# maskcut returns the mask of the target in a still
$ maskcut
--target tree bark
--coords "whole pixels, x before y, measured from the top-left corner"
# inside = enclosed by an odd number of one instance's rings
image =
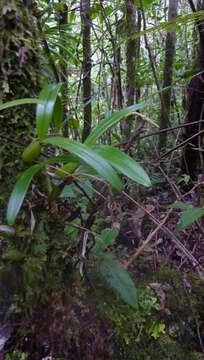
[[[186,115],[185,122],[190,123],[188,122],[198,121],[203,119],[204,113],[204,103],[203,99],[204,87],[204,22],[197,22],[197,27],[199,34],[200,39],[198,49],[198,55],[194,65],[194,69],[198,73],[192,77],[187,87]],[[203,162],[202,154],[199,154],[198,148],[200,147],[200,143],[201,141],[200,136],[196,136],[190,143],[188,143],[184,149],[181,166],[182,168],[182,172],[189,174],[193,180],[196,176],[196,172],[199,161],[199,159]],[[185,127],[184,140],[189,138],[193,135],[198,134],[203,128],[203,123],[199,123],[194,125]],[[197,10],[204,10],[204,0],[200,0],[198,3]],[[189,1],[193,12],[197,11],[193,2]]]
[[[163,89],[167,87],[169,88],[164,92],[162,94],[161,108],[159,121],[160,127],[160,131],[168,127],[170,122],[171,95],[172,92],[171,89],[173,78],[173,67],[175,52],[175,48],[176,36],[175,31],[167,32],[166,40],[165,61],[164,65],[163,80]],[[170,0],[169,3],[168,21],[174,20],[177,16],[178,0]],[[159,145],[158,143],[159,150],[166,148],[167,140],[167,132],[161,132],[159,138]]]
[[[40,69],[39,54],[39,49],[37,45],[38,32],[37,31],[36,19],[33,15],[33,8],[32,3],[21,0],[12,0],[8,2],[7,0],[1,0],[0,7],[0,31],[1,35],[0,42],[0,101],[5,102],[15,99],[37,97],[40,89],[39,78]],[[35,108],[32,105],[23,107],[15,107],[1,112],[0,127],[0,133],[11,136],[15,136],[15,140],[27,143],[34,134]],[[22,150],[19,146],[11,145],[5,140],[1,140],[0,162],[3,162],[5,172],[10,171],[16,172],[15,167],[12,162],[21,156]]]
[[[139,66],[140,60],[141,42],[140,38],[139,36],[136,40],[136,71]],[[141,9],[138,8],[137,11],[137,31],[139,32],[141,31],[142,19]],[[141,87],[137,78],[137,73],[136,75],[136,102],[138,102],[140,98],[141,88]]]
[[[127,72],[126,81],[127,103],[127,107],[135,103],[136,95],[136,57],[137,43],[136,39],[131,39],[130,36],[135,32],[136,28],[136,8],[134,0],[126,0],[125,3],[126,9],[126,13],[127,33],[128,37],[126,55],[126,60]],[[132,127],[135,116],[133,115],[128,117],[124,125],[124,138],[126,142],[130,138],[131,132]]]
[[[80,6],[81,18],[82,33],[83,51],[83,92],[84,114],[84,123],[82,135],[82,142],[84,142],[87,137],[90,133],[92,124],[92,115],[91,92],[91,43],[90,39],[91,31],[90,5],[90,0],[81,0]]]
[[[66,48],[66,41],[64,38],[65,27],[68,23],[68,7],[65,1],[66,0],[59,0],[59,5],[60,5],[58,13],[58,21],[60,36],[60,41],[62,45]],[[60,68],[60,80],[63,81],[67,82],[67,64],[64,62],[62,62]],[[66,53],[64,49],[60,48],[59,50],[60,54],[61,57],[66,58]]]
[[[62,91],[62,97],[63,109],[65,115],[67,113],[68,97],[68,67],[64,60],[67,56],[66,55],[66,51],[62,48],[59,49],[59,50],[61,58],[62,58],[60,69],[60,80],[65,83],[64,84]],[[67,5],[65,0],[59,0],[59,6],[60,4],[58,15],[58,21],[60,37],[60,42],[66,50],[67,43],[67,40],[65,39],[64,34],[67,29],[65,28],[68,23],[68,5]],[[69,131],[68,124],[67,121],[63,128],[63,136],[68,137],[69,135]]]

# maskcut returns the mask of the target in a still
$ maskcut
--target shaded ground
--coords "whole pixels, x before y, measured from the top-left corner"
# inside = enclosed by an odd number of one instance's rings
[[[204,287],[194,265],[172,241],[172,237],[162,230],[157,231],[151,241],[131,265],[129,269],[135,281],[139,296],[139,307],[137,312],[123,303],[101,283],[96,274],[89,270],[84,280],[75,275],[70,277],[69,261],[62,263],[63,273],[60,278],[55,273],[56,279],[60,286],[67,276],[68,281],[63,288],[58,287],[52,291],[48,297],[40,298],[40,291],[36,292],[37,303],[33,302],[33,307],[35,311],[31,314],[26,307],[29,300],[25,297],[25,313],[22,313],[23,304],[21,299],[21,309],[14,305],[14,309],[10,308],[11,320],[3,319],[0,334],[1,341],[5,340],[5,344],[0,353],[2,359],[28,359],[35,360],[46,359],[61,360],[66,359],[97,360],[114,359],[129,360],[168,359],[189,360],[204,359],[204,312],[203,307]],[[129,259],[141,245],[155,227],[146,213],[140,209],[132,202],[123,197],[113,200],[108,199],[104,210],[99,210],[104,219],[103,225],[120,227],[120,233],[115,250],[119,259],[123,263]],[[168,206],[178,200],[197,206],[199,199],[198,186],[181,192],[173,180],[173,175],[168,174],[168,178],[155,177],[154,185],[152,190],[134,189],[131,183],[127,184],[128,190],[133,198],[145,205],[145,209],[161,222],[169,211]],[[177,236],[180,242],[197,260],[202,265],[204,258],[204,247],[203,224],[201,219],[186,230],[180,232]],[[173,233],[180,216],[179,210],[173,210],[169,216],[167,226]],[[15,302],[15,297],[9,302],[10,293],[5,289],[1,291],[5,296],[1,298],[1,306],[2,318],[8,305]],[[59,246],[57,242],[51,246],[52,251]],[[31,286],[35,287],[36,283],[31,282]],[[52,274],[52,266],[48,271]],[[56,233],[61,231],[55,228]],[[41,292],[45,291],[42,286]]]

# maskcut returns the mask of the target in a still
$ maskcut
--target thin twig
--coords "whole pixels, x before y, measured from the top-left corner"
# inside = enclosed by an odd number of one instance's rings
[[[127,269],[138,257],[147,245],[153,238],[156,234],[163,226],[166,222],[169,216],[173,210],[174,209],[170,209],[161,223],[159,223],[157,227],[150,233],[146,239],[142,244],[136,251],[132,256],[124,265],[125,269]]]
[[[25,145],[24,143],[19,141],[4,134],[0,134],[0,138],[4,139],[19,146],[20,146],[24,147]]]
[[[159,161],[170,154],[174,151],[182,147],[188,143],[190,143],[190,141],[199,136],[203,134],[204,133],[204,129],[202,130],[188,138],[184,141],[173,148],[162,155],[158,160]]]
[[[182,198],[182,194],[179,191],[174,182],[171,181],[168,176],[165,172],[161,166],[158,166],[159,169],[165,178],[171,188],[175,195],[178,201],[179,199],[179,202]]]
[[[140,122],[135,132],[130,138],[128,142],[126,144],[124,148],[124,152],[128,152],[130,148],[137,139],[141,133],[141,132],[145,131],[143,130],[144,128],[145,122],[143,121],[141,122]]]
[[[201,272],[201,271],[204,272],[204,268],[202,266],[199,262],[191,253],[179,240],[174,233],[170,230],[164,225],[162,225],[162,229],[171,239],[171,240],[174,244],[189,260],[195,268],[197,272],[199,277],[203,284],[204,284],[204,278],[202,273]],[[159,220],[154,217],[145,207],[140,204],[134,199],[125,192],[123,190],[122,194],[126,197],[138,207],[144,211],[151,219],[154,223],[158,225],[160,224]]]
[[[88,235],[88,231],[85,231],[84,234],[83,239],[82,248],[80,256],[80,260],[79,271],[81,276],[83,277],[83,272],[84,262],[86,258],[85,257],[87,246]]]
[[[141,136],[136,139],[139,141],[148,137],[154,136],[156,135],[160,135],[162,133],[169,132],[173,132],[175,130],[189,126],[196,124],[203,123],[204,123],[204,120],[200,120],[196,121],[183,124],[177,125],[177,126],[164,129],[154,132],[149,133]],[[119,145],[125,145],[127,142],[123,143]]]
[[[84,189],[84,188],[81,187],[79,183],[75,180],[73,180],[73,182],[78,189],[82,192],[85,197],[89,200],[92,205],[94,205],[93,201],[92,200]]]

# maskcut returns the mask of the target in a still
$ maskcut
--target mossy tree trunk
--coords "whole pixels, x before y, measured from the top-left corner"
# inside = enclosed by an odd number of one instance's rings
[[[21,0],[1,0],[0,5],[0,99],[1,103],[16,99],[28,97],[34,97],[38,96],[39,90],[39,73],[40,67],[38,59],[38,47],[36,41],[37,37],[35,25],[35,19],[32,13],[32,5],[30,2]],[[18,145],[18,142],[27,144],[33,135],[35,112],[35,107],[30,105],[17,107],[6,110],[0,113],[0,150],[1,176],[3,180],[7,179],[5,184],[7,191],[9,183],[12,187],[12,182],[15,181],[16,173],[16,167],[22,151],[22,147]]]
[[[39,72],[40,68],[38,58],[35,24],[35,19],[32,14],[32,6],[28,5],[26,1],[18,0],[12,0],[8,2],[7,0],[1,0],[0,7],[0,31],[1,35],[0,44],[0,100],[3,102],[20,98],[30,97],[34,97],[38,96],[39,88]],[[12,137],[27,141],[29,136],[33,132],[34,108],[24,107],[16,107],[11,110],[7,110],[1,113],[0,130],[0,134],[6,134]]]

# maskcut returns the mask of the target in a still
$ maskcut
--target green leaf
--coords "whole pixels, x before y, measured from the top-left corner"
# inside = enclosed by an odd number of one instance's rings
[[[118,234],[119,230],[115,229],[104,229],[100,235],[100,238],[97,239],[95,244],[92,250],[95,255],[99,255],[107,249],[107,247],[113,245]]]
[[[14,249],[9,249],[5,257],[6,260],[9,261],[14,262],[18,262],[22,261],[24,257],[22,253],[18,250]]]
[[[175,230],[176,233],[183,230],[187,227],[192,224],[201,217],[204,216],[204,208],[190,208],[186,210],[185,210],[182,215],[178,224]]]
[[[161,22],[157,22],[157,24],[142,31],[136,31],[133,35],[129,36],[128,37],[128,38],[133,39],[135,39],[149,33],[154,32],[163,31],[170,31],[179,29],[179,25],[180,26],[188,25],[189,26],[195,22],[198,22],[203,21],[204,17],[203,11],[198,11],[194,13],[187,13],[182,16],[181,15],[174,19],[169,21]],[[127,36],[125,39],[125,36],[123,40],[119,43],[122,44],[122,42],[127,41]],[[125,32],[124,35],[126,35]],[[138,1],[140,0],[135,0]]]
[[[50,125],[52,120],[57,97],[62,85],[63,84],[60,83],[56,84],[50,84],[45,86],[41,92],[39,99],[43,102],[37,105],[36,116],[36,126],[39,139],[42,140],[47,136]]]
[[[107,6],[104,8],[104,12],[106,16],[108,16],[113,12],[113,8],[111,6]]]
[[[148,334],[152,336],[155,340],[159,339],[161,336],[161,335],[165,334],[165,324],[159,323],[153,323],[149,329],[148,330]]]
[[[56,175],[57,176],[62,179],[66,179],[69,176],[76,171],[79,165],[77,162],[68,162],[68,163],[64,165],[60,168],[57,169],[55,173]]]
[[[70,64],[63,58],[65,57],[58,52],[54,50],[55,49],[58,47],[62,50],[61,54],[67,54],[66,58],[69,60],[71,59],[73,60],[75,65],[79,64],[79,60],[75,54],[76,50],[71,47],[69,48],[64,46],[58,42],[55,41],[53,41],[52,37],[49,41],[49,42],[54,48],[52,50],[57,56],[61,61],[61,62],[65,62],[66,64]]]
[[[81,160],[93,168],[100,175],[108,182],[109,182],[112,187],[121,192],[123,188],[122,183],[119,177],[115,171],[101,156],[97,154],[91,149],[85,145],[68,139],[63,137],[57,137],[52,137],[48,138],[43,142],[60,147],[64,149],[75,155]]]
[[[72,117],[71,119],[70,117],[67,123],[68,127],[70,128],[77,129],[75,130],[79,129],[80,125],[79,120],[75,118]]]
[[[27,169],[21,176],[17,182],[12,192],[8,203],[7,212],[7,221],[9,225],[13,225],[18,214],[26,194],[33,177],[41,170],[42,166],[35,164]]]
[[[118,149],[114,147],[106,145],[95,147],[94,146],[94,150],[101,156],[106,160],[110,162],[110,164],[114,167],[120,172],[134,181],[147,187],[151,186],[151,182],[148,175],[147,174],[141,166],[134,160],[129,156]]]
[[[91,134],[86,138],[85,143],[87,145],[91,145],[95,144],[96,140],[100,137],[108,130],[115,125],[121,120],[126,118],[130,115],[146,106],[146,103],[142,103],[136,104],[123,109],[119,111],[114,113],[99,124],[96,128],[92,130]]]
[[[100,275],[110,288],[117,292],[120,295],[121,299],[134,308],[138,307],[137,306],[137,291],[134,283],[127,271],[123,268],[117,260],[114,255],[108,253],[104,253],[101,261],[99,262],[98,269]]]
[[[65,186],[63,190],[60,195],[60,198],[77,198],[77,194],[76,194],[71,186]]]
[[[91,182],[86,178],[84,181],[84,179],[79,182],[78,183],[79,186],[76,186],[76,184],[73,184],[74,189],[76,193],[81,195],[84,196],[84,192],[88,195],[90,199],[93,197],[93,187]]]
[[[142,3],[143,7],[145,8],[151,5],[154,1],[155,0],[143,0]],[[141,3],[140,0],[135,0],[136,5],[139,9],[141,7]]]
[[[57,132],[61,129],[63,118],[63,109],[61,99],[59,96],[57,96],[54,108],[53,115],[53,120],[56,133]]]
[[[39,99],[29,98],[25,98],[23,99],[14,100],[1,104],[0,105],[0,111],[3,110],[7,109],[11,107],[22,105],[29,104],[40,104],[41,102],[41,100]]]
[[[181,201],[176,201],[175,203],[169,206],[169,208],[178,209],[185,210],[193,207],[192,206],[192,205],[187,203],[179,202]]]
[[[61,163],[65,163],[65,164],[69,162],[79,162],[78,158],[76,156],[72,155],[56,155],[58,156],[51,157],[44,160],[40,163],[43,166],[57,164]]]

